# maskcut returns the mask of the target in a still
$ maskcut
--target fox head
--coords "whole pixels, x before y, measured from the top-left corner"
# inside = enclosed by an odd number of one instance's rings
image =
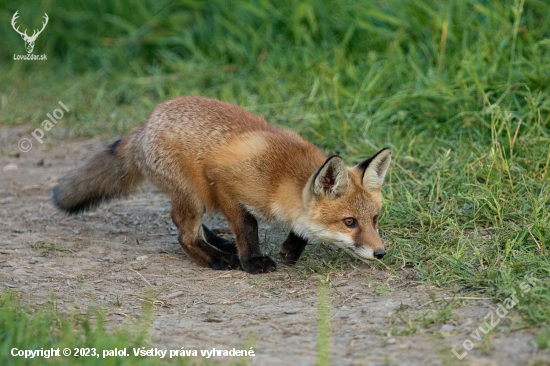
[[[332,156],[312,175],[303,191],[303,200],[308,210],[306,227],[304,234],[310,241],[327,243],[343,249],[361,260],[381,259],[385,254],[384,246],[378,232],[378,221],[381,208],[381,188],[391,160],[391,152],[390,148],[385,148],[370,158],[353,167],[347,167],[340,156]]]

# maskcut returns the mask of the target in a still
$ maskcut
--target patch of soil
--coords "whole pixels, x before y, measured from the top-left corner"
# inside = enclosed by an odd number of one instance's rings
[[[112,328],[140,317],[143,299],[153,299],[153,317],[150,330],[153,346],[163,349],[249,349],[252,345],[256,356],[250,359],[250,365],[314,365],[317,358],[317,342],[318,276],[301,262],[295,267],[286,267],[278,259],[277,255],[283,232],[262,225],[263,250],[277,260],[278,272],[261,275],[250,275],[241,271],[216,271],[199,267],[186,256],[177,242],[176,231],[170,217],[169,199],[153,187],[148,186],[130,198],[107,204],[92,212],[71,217],[59,212],[50,203],[49,190],[74,164],[105,144],[98,140],[59,142],[46,146],[37,144],[27,153],[18,152],[17,143],[21,137],[31,137],[26,129],[2,127],[0,138],[0,285],[20,293],[26,302],[39,305],[50,301],[52,292],[56,296],[59,309],[64,312],[76,309],[84,314],[94,308],[106,309],[106,326]],[[421,283],[409,268],[393,273],[350,261],[349,270],[335,270],[326,277],[330,283],[331,365],[445,365],[449,364],[506,365],[528,364],[534,359],[550,359],[550,351],[537,351],[531,330],[511,331],[503,321],[487,341],[474,343],[474,349],[460,362],[450,350],[453,346],[459,354],[464,352],[462,344],[483,321],[485,316],[496,305],[488,301],[474,301],[459,303],[446,323],[412,329],[407,320],[432,312],[440,301],[430,302],[433,298],[451,297],[453,293]],[[215,231],[227,236],[231,235],[225,220],[215,215],[204,219]],[[305,261],[317,261],[314,249],[309,249]],[[224,363],[231,359],[213,358]]]

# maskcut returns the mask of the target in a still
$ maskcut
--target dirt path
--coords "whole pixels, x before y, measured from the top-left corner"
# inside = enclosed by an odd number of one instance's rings
[[[49,202],[49,189],[73,164],[103,144],[96,140],[53,143],[51,147],[36,146],[28,153],[18,153],[17,140],[30,135],[23,129],[3,127],[0,133],[0,285],[21,293],[25,301],[40,304],[50,301],[50,294],[56,294],[59,310],[67,312],[75,308],[84,313],[95,307],[105,308],[107,314],[106,323],[110,328],[140,316],[142,299],[157,293],[150,333],[155,346],[164,349],[225,349],[254,347],[255,355],[250,365],[312,365],[316,362],[318,278],[303,262],[294,268],[286,267],[279,261],[279,271],[266,275],[249,275],[241,271],[220,272],[198,267],[188,259],[177,242],[175,228],[170,220],[169,200],[153,187],[147,187],[131,198],[106,205],[93,212],[69,217],[55,210]],[[451,292],[424,285],[409,268],[393,274],[350,261],[349,269],[330,272],[331,361],[332,365],[529,365],[535,360],[550,360],[550,350],[537,353],[532,334],[529,330],[512,331],[509,326],[513,313],[501,322],[487,342],[479,341],[461,362],[451,352],[452,347],[462,354],[462,344],[496,305],[487,300],[457,303],[449,320],[425,328],[406,325],[407,320],[437,314],[430,296],[441,297],[452,296]],[[282,232],[264,227],[263,232],[267,242],[262,249],[276,257]],[[230,235],[226,224],[219,216],[206,219],[220,233]],[[312,248],[305,261],[317,261],[324,251]]]

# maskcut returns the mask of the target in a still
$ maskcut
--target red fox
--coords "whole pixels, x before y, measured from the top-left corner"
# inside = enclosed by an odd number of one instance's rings
[[[295,264],[308,243],[326,242],[343,249],[362,260],[381,259],[386,253],[378,231],[378,220],[381,207],[381,188],[391,160],[391,149],[384,149],[350,169],[339,156],[326,157],[321,150],[292,132],[274,128],[262,118],[254,115],[235,105],[203,97],[178,97],[158,105],[152,111],[146,123],[122,139],[116,141],[70,172],[52,190],[53,204],[61,210],[73,214],[92,208],[104,201],[128,195],[145,177],[171,198],[171,216],[178,230],[178,239],[185,252],[200,265],[220,270],[241,268],[250,273],[276,271],[276,262],[260,252],[257,218],[286,226],[291,231],[279,250],[284,264]],[[202,215],[206,212],[222,211],[236,237],[234,242],[219,237],[202,223]]]

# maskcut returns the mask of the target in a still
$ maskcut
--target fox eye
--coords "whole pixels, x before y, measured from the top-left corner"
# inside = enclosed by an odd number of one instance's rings
[[[351,217],[347,217],[349,218],[345,218],[342,220],[345,225],[350,228],[353,228],[357,226],[357,223],[355,219]]]
[[[373,218],[373,224],[376,229],[378,226],[378,215],[375,215]]]

